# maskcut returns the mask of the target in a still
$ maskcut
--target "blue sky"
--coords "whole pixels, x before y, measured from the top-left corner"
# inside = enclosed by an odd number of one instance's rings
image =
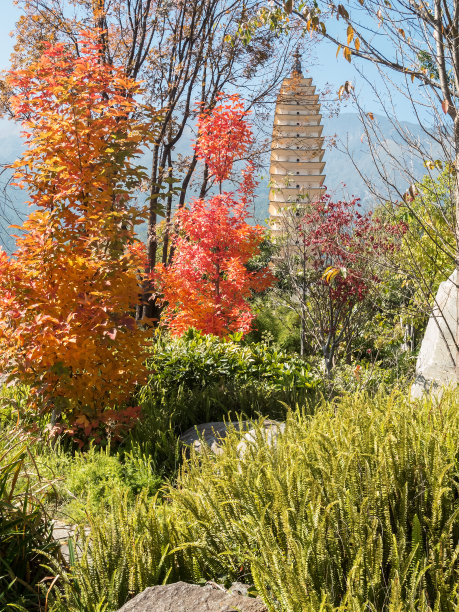
[[[15,23],[20,14],[18,7],[14,5],[12,0],[1,0],[2,8],[1,7],[0,32],[0,70],[5,70],[8,66],[8,61],[13,45],[13,39],[8,35],[13,31]]]
[[[317,45],[313,45],[312,58],[307,52],[303,59],[303,67],[308,71],[314,82],[319,88],[323,88],[328,83],[331,87],[332,92],[336,92],[341,84],[348,80],[353,82],[367,110],[377,113],[379,109],[370,88],[358,74],[354,64],[350,64],[341,56],[336,59],[336,50],[331,43],[324,41]],[[10,35],[20,14],[19,8],[13,4],[13,0],[0,0],[2,4],[0,26],[0,70],[8,69],[8,61],[14,42]],[[406,101],[402,96],[396,97],[398,118],[404,120],[409,120],[413,118]],[[373,82],[378,83],[380,77],[376,68],[368,63],[364,64],[365,76]],[[349,112],[355,110],[348,106],[345,110]]]

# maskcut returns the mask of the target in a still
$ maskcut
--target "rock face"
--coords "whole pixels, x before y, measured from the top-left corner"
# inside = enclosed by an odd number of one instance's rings
[[[444,386],[450,385],[458,382],[456,337],[458,321],[457,302],[457,271],[454,271],[447,281],[441,283],[438,290],[433,311],[430,317],[422,343],[416,366],[416,378],[411,390],[412,397],[420,397],[424,393],[430,390],[434,391]]]
[[[216,455],[222,453],[222,442],[230,430],[235,429],[236,431],[245,432],[238,446],[239,455],[243,455],[248,444],[254,444],[257,438],[256,431],[253,427],[254,424],[249,421],[235,422],[212,422],[203,424],[190,428],[182,435],[180,439],[183,444],[189,447],[193,447],[197,453],[201,453],[203,444],[207,445]],[[283,432],[286,424],[266,419],[263,423],[263,434],[266,440],[269,445],[274,444],[279,433]]]
[[[212,583],[203,587],[182,582],[178,582],[170,585],[150,587],[125,604],[118,612],[249,612],[266,612],[267,608],[259,598],[252,598],[230,593],[218,585]]]

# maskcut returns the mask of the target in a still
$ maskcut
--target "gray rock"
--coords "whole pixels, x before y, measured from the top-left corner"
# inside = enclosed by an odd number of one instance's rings
[[[193,447],[197,453],[202,452],[202,445],[204,444],[208,446],[212,452],[219,455],[222,451],[221,446],[222,442],[230,430],[243,431],[250,428],[247,422],[234,421],[232,422],[211,422],[195,426],[187,430],[180,438],[181,442],[188,447]]]
[[[279,435],[285,431],[285,423],[269,420],[265,420],[263,423],[263,428],[260,433],[255,429],[251,429],[244,434],[237,448],[239,457],[243,457],[248,448],[249,445],[254,446],[257,444],[261,432],[261,436],[268,446],[275,446]]]
[[[252,598],[231,594],[215,583],[210,583],[203,587],[182,582],[161,586],[150,587],[125,604],[118,612],[244,612],[266,612],[267,608],[259,598]]]
[[[415,381],[411,389],[411,396],[415,398],[420,397],[427,391],[439,391],[442,387],[458,383],[458,371],[456,342],[458,321],[457,298],[457,271],[454,271],[448,279],[440,284],[432,313],[429,319],[417,361]]]
[[[214,454],[222,454],[222,442],[228,434],[230,430],[234,429],[240,432],[246,432],[243,436],[238,446],[238,450],[240,455],[244,453],[248,443],[255,443],[257,436],[252,422],[248,421],[236,422],[214,422],[202,424],[189,429],[182,435],[180,439],[183,444],[194,449],[198,453],[202,452],[202,445],[206,444]],[[263,434],[269,445],[274,444],[279,434],[285,430],[285,423],[283,423],[266,419],[263,423]]]

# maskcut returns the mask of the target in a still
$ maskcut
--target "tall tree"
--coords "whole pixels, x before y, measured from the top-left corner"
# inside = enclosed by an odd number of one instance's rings
[[[245,155],[254,138],[247,122],[247,114],[238,95],[227,97],[219,96],[217,105],[211,110],[202,111],[198,123],[198,138],[195,149],[197,157],[202,160],[208,170],[209,177],[218,183],[220,193],[206,201],[199,199],[193,202],[189,208],[179,209],[174,218],[179,231],[174,240],[174,250],[172,261],[166,266],[159,264],[156,268],[154,278],[162,295],[161,300],[167,304],[165,322],[174,334],[181,335],[191,326],[205,332],[224,337],[233,332],[249,333],[254,316],[249,301],[253,292],[259,292],[268,287],[273,278],[267,267],[252,272],[247,269],[248,262],[259,253],[259,247],[264,238],[263,228],[247,224],[248,213],[247,206],[255,186],[253,178],[253,165],[250,161],[242,171],[239,189],[239,198],[233,193],[222,193],[223,182],[229,178],[235,160]]]
[[[99,34],[85,32],[79,38],[79,56],[66,44],[45,45],[43,55],[25,69],[11,73],[9,79],[17,94],[11,100],[12,113],[22,122],[26,152],[13,166],[17,183],[28,190],[29,196],[36,209],[22,227],[15,254],[10,258],[0,251],[0,362],[2,371],[30,385],[40,408],[71,423],[78,419],[89,430],[102,420],[105,409],[128,400],[136,383],[144,380],[145,332],[136,325],[133,315],[137,299],[139,258],[134,229],[139,213],[132,201],[131,192],[145,177],[134,163],[142,145],[154,136],[153,116],[142,116],[142,108],[136,100],[141,94],[139,83],[125,76],[123,69],[100,61],[103,51]]]

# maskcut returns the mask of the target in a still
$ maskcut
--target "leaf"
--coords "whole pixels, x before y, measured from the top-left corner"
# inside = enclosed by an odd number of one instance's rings
[[[347,44],[349,45],[353,39],[354,37],[354,31],[351,25],[348,25],[347,30]]]
[[[334,266],[328,266],[322,275],[322,279],[328,284],[341,272],[340,268],[332,267]]]
[[[348,12],[342,4],[339,4],[337,10],[337,14],[345,19],[349,19],[349,14]]]
[[[367,112],[366,114],[368,118],[372,121],[374,120],[374,114],[371,112]]]
[[[444,99],[441,105],[442,109],[445,114],[448,113],[449,107],[449,103],[447,99]]]
[[[351,57],[352,53],[350,49],[347,47],[345,47],[343,51],[344,58],[350,63],[351,61]]]
[[[354,43],[355,47],[355,48],[358,52],[360,48],[360,40],[357,38],[356,38]]]
[[[292,12],[293,8],[293,0],[287,0],[284,5],[284,9],[287,14],[289,14]]]

